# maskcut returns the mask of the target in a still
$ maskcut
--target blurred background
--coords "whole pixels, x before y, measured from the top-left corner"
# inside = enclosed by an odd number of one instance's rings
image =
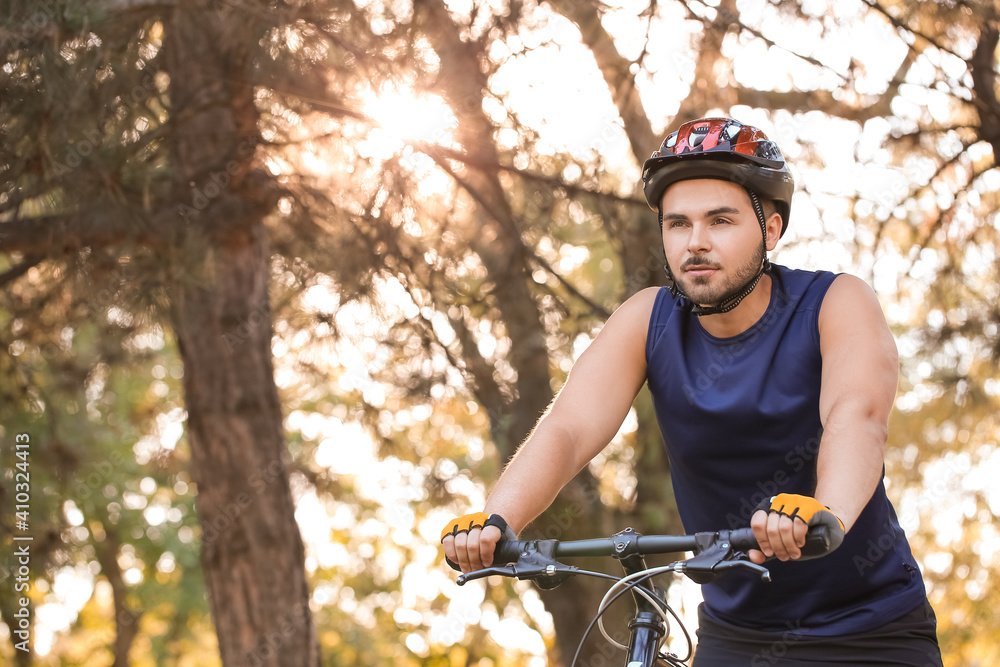
[[[901,378],[887,449],[886,484],[927,580],[947,665],[996,665],[1000,659],[998,562],[1000,355],[998,8],[995,2],[876,0],[547,0],[6,0],[0,21],[0,428],[3,443],[0,661],[13,665],[566,665],[606,586],[574,581],[552,591],[498,581],[458,587],[437,546],[446,519],[481,508],[489,487],[610,313],[632,293],[664,280],[656,223],[637,186],[641,162],[684,120],[721,113],[763,128],[792,162],[797,185],[789,230],[771,259],[791,267],[851,272],[872,283],[901,350]],[[658,430],[644,393],[614,440],[525,534],[568,539],[608,535],[630,525],[645,533],[680,532]],[[32,652],[19,651],[14,546],[31,536],[29,604]],[[698,588],[677,581],[669,593],[687,619],[695,610]],[[18,472],[31,471],[28,515],[15,514]],[[597,641],[588,664],[618,664]]]

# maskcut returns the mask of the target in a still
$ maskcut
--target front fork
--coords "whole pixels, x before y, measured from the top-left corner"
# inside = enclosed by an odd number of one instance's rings
[[[627,667],[653,667],[656,663],[660,641],[667,629],[658,613],[639,611],[636,616],[629,624],[631,632],[628,650],[628,658]]]

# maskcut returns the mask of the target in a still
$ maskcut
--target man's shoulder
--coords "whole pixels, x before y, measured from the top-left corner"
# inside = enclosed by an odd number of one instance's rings
[[[818,329],[822,346],[826,349],[841,344],[854,348],[868,341],[880,341],[884,348],[895,354],[895,345],[879,299],[873,288],[865,280],[849,274],[840,274],[828,290],[817,319]]]
[[[652,303],[663,294],[669,294],[668,288],[661,286],[653,286],[642,289],[631,297],[632,298],[644,303]]]
[[[624,329],[637,331],[641,329],[644,333],[662,288],[654,287],[648,287],[634,294],[630,297],[615,310],[605,324],[602,330],[615,330]]]
[[[829,316],[838,317],[842,315],[848,315],[857,310],[863,304],[872,312],[882,316],[882,312],[878,297],[872,287],[864,280],[856,276],[844,273],[836,275],[827,292],[827,296],[824,302],[823,317]]]
[[[667,292],[666,288],[653,286],[645,288],[637,292],[630,297],[615,311],[615,316],[619,313],[623,313],[627,314],[631,317],[647,320],[658,299],[662,293]]]

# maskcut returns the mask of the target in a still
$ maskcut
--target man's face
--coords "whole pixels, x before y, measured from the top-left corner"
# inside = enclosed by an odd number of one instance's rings
[[[735,294],[756,275],[761,266],[764,255],[762,232],[746,190],[731,182],[714,179],[696,179],[675,183],[665,191],[661,204],[663,215],[663,242],[667,260],[675,280],[694,303],[704,306],[714,305]],[[769,222],[769,240],[776,237],[777,229],[772,237],[771,222],[776,219],[780,226],[780,216],[772,216]]]

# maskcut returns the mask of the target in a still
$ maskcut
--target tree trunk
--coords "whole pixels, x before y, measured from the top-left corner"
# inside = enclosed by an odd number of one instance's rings
[[[202,559],[223,665],[319,666],[318,644],[308,606],[309,596],[304,567],[304,548],[295,518],[284,455],[285,449],[280,406],[274,381],[270,347],[271,327],[267,295],[268,258],[263,226],[258,222],[235,243],[206,250],[207,283],[182,286],[175,295],[174,325],[184,366],[184,382],[193,478],[197,485],[197,505],[202,531]]]
[[[202,563],[224,666],[319,666],[318,642],[309,609],[309,594],[304,566],[304,548],[295,518],[286,464],[282,416],[273,374],[268,290],[269,254],[263,217],[275,201],[270,178],[252,169],[258,119],[250,82],[249,50],[260,40],[245,12],[196,0],[180,0],[166,28],[165,51],[171,86],[173,192],[179,205],[175,249],[185,262],[175,282],[171,306],[173,325],[183,363],[188,437],[192,455],[192,476],[197,485],[197,507],[202,528]]]
[[[130,649],[138,632],[142,611],[134,609],[127,603],[128,588],[124,581],[117,559],[121,544],[118,533],[109,522],[102,522],[106,537],[104,541],[98,545],[97,556],[101,569],[112,589],[116,630],[114,646],[114,661],[111,667],[128,667]]]

